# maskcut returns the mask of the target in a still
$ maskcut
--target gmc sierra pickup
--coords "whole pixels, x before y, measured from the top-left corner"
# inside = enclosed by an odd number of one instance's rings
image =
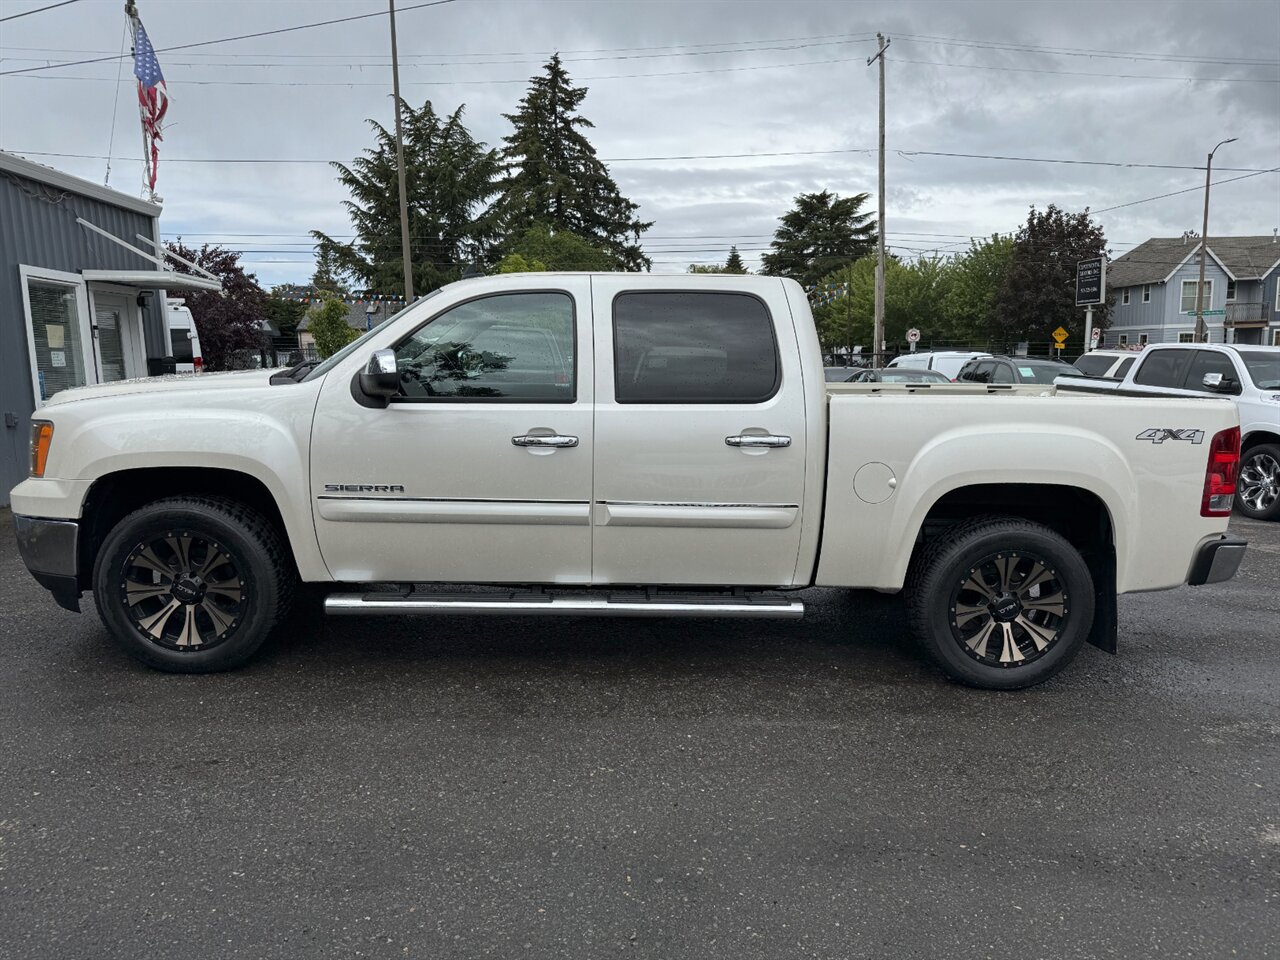
[[[470,279],[441,288],[315,367],[129,382],[61,392],[39,409],[32,424],[32,475],[11,494],[20,547],[29,570],[70,610],[90,588],[109,631],[130,655],[164,671],[207,672],[241,665],[286,617],[298,582],[327,584],[324,608],[332,614],[797,617],[804,611],[796,590],[814,585],[904,591],[911,630],[941,668],[964,684],[1008,690],[1041,682],[1065,666],[1086,642],[1116,650],[1116,594],[1220,581],[1235,574],[1246,544],[1226,534],[1239,457],[1238,417],[1231,401],[1055,396],[1051,386],[828,384],[810,310],[799,284],[775,278],[556,273]]]

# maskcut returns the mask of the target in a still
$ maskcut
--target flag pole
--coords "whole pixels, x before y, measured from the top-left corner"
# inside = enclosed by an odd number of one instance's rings
[[[130,37],[130,51],[131,57],[136,55],[136,42],[138,19],[138,10],[134,0],[125,0],[124,9],[128,22]],[[144,192],[153,193],[149,188],[149,180],[148,173],[150,162],[150,151],[145,124],[141,125],[143,169],[142,174],[142,184]]]

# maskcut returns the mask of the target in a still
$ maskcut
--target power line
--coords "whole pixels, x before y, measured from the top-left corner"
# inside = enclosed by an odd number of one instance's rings
[[[1138,80],[1263,83],[1280,84],[1280,79],[1241,77],[1208,77],[1135,74],[1112,74],[1083,71],[1066,71],[986,65],[912,59],[897,57],[894,62],[993,71],[1030,73],[1095,78]]]
[[[1280,66],[1280,60],[1260,58],[1245,58],[1190,56],[1162,53],[1116,51],[1081,48],[1040,46],[1001,41],[973,40],[925,35],[895,35],[895,39],[916,43],[954,46],[1066,56],[1139,61],[1178,62],[1197,64],[1260,66]]]
[[[159,48],[155,53],[162,53],[195,48],[242,40],[289,33],[324,26],[345,23],[377,17],[385,17],[389,14],[384,11],[370,13],[297,25],[249,34]],[[127,55],[112,55],[98,58],[5,71],[0,71],[0,76],[29,73],[57,69],[65,67],[118,60]],[[452,3],[458,0],[429,0],[400,8],[400,13]]]
[[[896,150],[902,157],[923,156],[959,159],[976,159],[1015,162],[1079,165],[1119,168],[1203,171],[1204,166],[1163,164],[999,155],[991,155],[921,150]],[[868,154],[875,152],[873,148],[846,148],[842,149],[802,151],[771,151],[694,155],[643,156],[600,158],[607,163],[680,161],[687,160],[778,158],[787,157]],[[295,164],[330,164],[344,162],[314,158],[167,158],[166,163]],[[73,153],[30,151],[20,150],[10,151],[30,156],[36,156],[99,160],[107,158],[103,155],[89,155]],[[1220,168],[1224,172],[1241,172],[1257,174],[1272,172],[1274,168]],[[134,162],[140,158],[123,158]]]
[[[1192,187],[1134,201],[1090,211],[1091,214],[1098,214],[1183,194],[1199,191],[1204,189],[1200,184]],[[1266,170],[1262,170],[1246,174],[1242,176],[1213,181],[1212,186],[1233,182],[1269,173],[1274,173],[1280,171],[1280,167],[1276,167]]]
[[[78,2],[80,0],[61,0],[61,2],[54,3],[46,6],[3,17],[0,17],[0,23],[9,21],[54,9]]]

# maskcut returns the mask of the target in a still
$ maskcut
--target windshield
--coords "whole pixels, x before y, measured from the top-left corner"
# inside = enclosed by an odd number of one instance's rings
[[[326,359],[314,368],[304,377],[302,382],[314,380],[324,376],[327,372],[347,358],[361,350],[367,341],[387,324],[392,322],[407,312],[440,293],[443,288],[437,288],[399,311],[359,337]]]
[[[1275,352],[1265,351],[1248,351],[1240,350],[1240,355],[1255,386],[1260,389],[1280,389],[1280,351]]]
[[[886,369],[879,372],[880,381],[886,383],[950,383],[949,379],[940,373],[930,370],[896,369]]]
[[[1114,363],[1116,358],[1110,355],[1085,354],[1076,360],[1074,365],[1077,370],[1087,376],[1094,377],[1103,377]]]

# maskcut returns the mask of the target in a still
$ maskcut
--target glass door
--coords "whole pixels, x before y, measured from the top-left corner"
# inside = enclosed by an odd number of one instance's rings
[[[94,331],[100,382],[112,382],[128,379],[127,359],[130,343],[126,328],[126,318],[128,314],[128,301],[123,297],[96,293],[94,297]]]
[[[93,357],[88,345],[87,313],[83,304],[83,288],[78,284],[57,281],[37,276],[27,276],[26,291],[29,308],[29,331],[37,402],[46,401],[61,390],[82,386],[96,381]]]

